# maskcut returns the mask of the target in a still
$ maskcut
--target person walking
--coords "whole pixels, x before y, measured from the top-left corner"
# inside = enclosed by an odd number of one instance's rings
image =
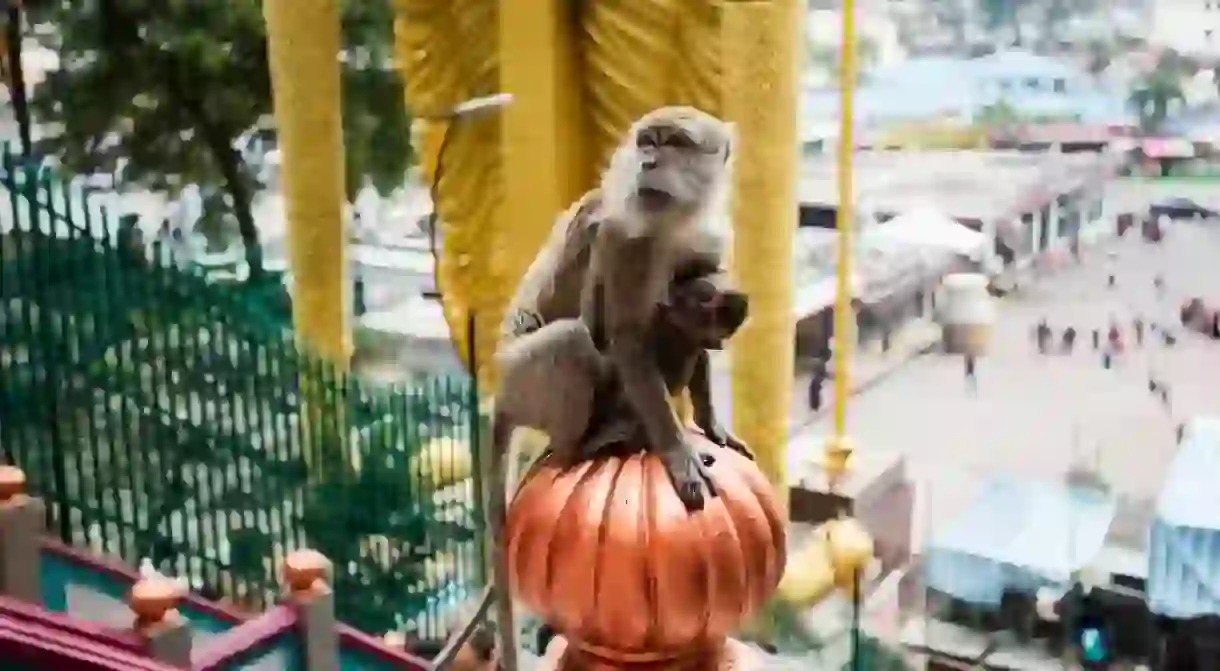
[[[811,375],[808,392],[808,402],[810,410],[816,413],[821,411],[822,405],[822,393],[823,387],[826,377],[826,367],[824,361],[818,358],[815,362]]]
[[[1040,354],[1046,354],[1048,349],[1049,341],[1052,335],[1052,331],[1044,317],[1038,324],[1035,329],[1035,336],[1036,344]]]
[[[977,393],[976,360],[974,354],[966,354],[964,357],[964,370],[966,382],[969,389],[972,393]]]
[[[1133,323],[1136,342],[1138,347],[1142,347],[1144,342],[1145,327],[1145,323],[1143,319],[1137,317]]]

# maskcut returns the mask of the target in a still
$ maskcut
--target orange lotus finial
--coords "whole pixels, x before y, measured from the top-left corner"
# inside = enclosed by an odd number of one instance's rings
[[[26,477],[22,470],[13,466],[0,466],[0,503],[7,502],[20,495],[25,493]]]
[[[179,581],[163,576],[158,575],[142,579],[133,586],[129,596],[129,604],[136,617],[136,629],[142,629],[165,621],[176,615],[176,607],[185,595],[185,589]]]
[[[314,550],[305,549],[292,552],[285,561],[283,568],[285,583],[291,594],[300,594],[314,591],[320,587],[325,586],[326,580],[331,569],[331,562],[322,554]]]

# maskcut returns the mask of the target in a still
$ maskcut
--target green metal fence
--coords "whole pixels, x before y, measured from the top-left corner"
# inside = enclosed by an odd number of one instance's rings
[[[335,563],[339,617],[365,631],[381,632],[413,618],[433,625],[441,608],[480,585],[477,494],[470,479],[439,488],[435,471],[471,462],[479,424],[469,380],[443,378],[393,390],[371,388],[298,349],[284,319],[262,299],[268,293],[215,282],[153,254],[133,229],[123,229],[76,186],[4,150],[2,184],[8,207],[0,207],[0,451],[26,471],[34,489],[49,501],[49,527],[66,541],[136,563],[147,557],[165,572],[189,577],[194,588],[261,606],[274,597],[279,561],[289,550],[307,545],[324,551]]]

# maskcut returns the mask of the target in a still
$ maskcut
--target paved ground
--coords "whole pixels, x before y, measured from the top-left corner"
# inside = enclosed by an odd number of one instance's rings
[[[912,362],[878,386],[855,398],[851,410],[851,431],[863,450],[892,450],[907,454],[912,474],[922,483],[916,534],[917,541],[967,503],[987,473],[1010,472],[1050,478],[1062,477],[1074,460],[1092,462],[1118,491],[1144,502],[1155,497],[1174,449],[1174,429],[1180,419],[1199,412],[1220,412],[1220,344],[1185,335],[1176,349],[1149,346],[1131,351],[1114,370],[1104,370],[1085,337],[1074,355],[1038,357],[1031,342],[1031,328],[1043,316],[1058,330],[1073,324],[1079,331],[1105,327],[1112,315],[1128,323],[1137,314],[1167,322],[1186,295],[1204,295],[1220,301],[1220,224],[1208,229],[1187,225],[1173,231],[1162,246],[1148,245],[1133,238],[1114,242],[1119,288],[1112,291],[1105,288],[1106,251],[1093,250],[1083,267],[1062,269],[1002,305],[990,354],[979,363],[977,396],[966,388],[961,359],[933,354]],[[802,434],[791,453],[794,471],[803,457],[819,447],[829,425],[824,419]],[[1146,391],[1149,370],[1154,370],[1171,384],[1173,409],[1167,410]],[[1163,272],[1168,286],[1167,298],[1158,302],[1152,287],[1152,277]],[[1142,522],[1137,521],[1122,535],[1137,542]]]

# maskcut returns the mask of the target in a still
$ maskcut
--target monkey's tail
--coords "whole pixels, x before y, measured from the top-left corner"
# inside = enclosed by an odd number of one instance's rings
[[[466,642],[472,637],[488,616],[494,603],[496,607],[496,647],[501,671],[517,671],[517,630],[512,605],[506,541],[509,472],[508,466],[519,461],[513,450],[513,425],[500,414],[493,414],[492,429],[492,442],[488,459],[484,463],[484,480],[487,484],[487,498],[486,502],[488,537],[493,575],[490,583],[485,589],[477,611],[465,626],[432,661],[433,668],[442,671],[448,667]],[[521,484],[529,479],[550,454],[549,447],[536,454],[528,466],[513,485],[514,494]]]
[[[497,413],[493,415],[492,430],[492,443],[489,464],[492,470],[488,481],[490,500],[487,505],[490,551],[493,578],[491,589],[496,604],[496,637],[501,671],[517,671],[517,631],[510,589],[511,585],[506,543],[507,511],[507,459],[511,458],[513,426],[504,415]]]
[[[478,630],[486,618],[491,606],[494,601],[493,586],[489,585],[485,588],[478,608],[470,620],[459,633],[448,641],[444,647],[431,661],[431,669],[440,670],[448,668],[465,645]]]

